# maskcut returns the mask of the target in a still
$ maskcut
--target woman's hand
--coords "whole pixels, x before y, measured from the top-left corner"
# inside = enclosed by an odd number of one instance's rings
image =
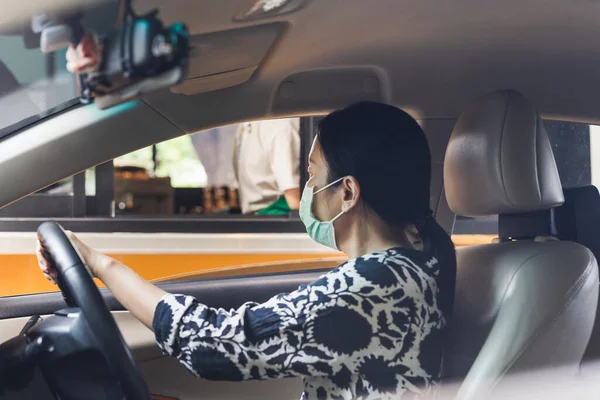
[[[78,239],[72,232],[66,231],[67,236],[71,241],[83,261],[93,276],[100,279],[122,305],[127,309],[139,320],[152,330],[152,323],[156,307],[162,297],[167,293],[144,280],[131,269],[115,260],[91,248]],[[36,253],[39,265],[46,278],[53,283],[57,284],[57,271],[50,265],[49,256],[38,241]]]
[[[113,260],[109,257],[91,248],[78,239],[71,231],[65,231],[68,237],[79,254],[92,275],[93,276],[102,279],[101,277],[103,273]],[[55,284],[57,283],[57,270],[53,268],[49,260],[49,256],[43,248],[39,240],[38,239],[36,253],[38,260],[38,264],[44,275],[49,281]]]

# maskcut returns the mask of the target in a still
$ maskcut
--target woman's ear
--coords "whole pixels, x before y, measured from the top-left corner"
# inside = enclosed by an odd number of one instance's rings
[[[360,185],[354,176],[349,176],[344,178],[342,184],[344,192],[344,196],[342,206],[342,211],[347,212],[354,208],[358,204],[360,197]]]

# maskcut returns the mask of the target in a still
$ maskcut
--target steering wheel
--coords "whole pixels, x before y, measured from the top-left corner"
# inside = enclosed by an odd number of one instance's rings
[[[97,342],[99,349],[103,354],[110,369],[120,384],[126,399],[131,400],[151,400],[148,388],[135,361],[118,328],[100,292],[83,262],[80,256],[60,225],[55,222],[44,222],[38,229],[38,236],[50,259],[48,260],[57,270],[59,288],[62,292],[68,307],[75,307],[79,308]]]

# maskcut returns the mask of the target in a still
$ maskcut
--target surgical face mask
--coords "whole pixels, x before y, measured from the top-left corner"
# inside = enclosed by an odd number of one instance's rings
[[[330,221],[320,221],[315,218],[312,213],[312,209],[314,196],[339,182],[343,179],[343,177],[314,192],[314,187],[305,186],[301,199],[299,212],[300,217],[306,228],[307,232],[312,239],[318,243],[336,250],[339,250],[336,242],[334,226],[333,224],[345,211],[343,210]]]

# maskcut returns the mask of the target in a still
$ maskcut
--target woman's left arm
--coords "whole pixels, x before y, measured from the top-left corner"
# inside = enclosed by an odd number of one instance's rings
[[[193,297],[181,295],[167,295],[158,303],[153,326],[158,344],[168,354],[175,357],[194,374],[205,379],[233,381],[301,376],[333,376],[344,358],[318,346],[306,329],[314,323],[314,310],[311,306],[316,297],[324,295],[313,290],[310,285],[301,287],[292,293],[278,295],[261,304],[249,302],[234,310],[216,309],[200,303]]]
[[[345,308],[337,305],[336,297],[332,297],[332,284],[324,277],[291,293],[278,295],[261,304],[247,303],[236,310],[215,309],[200,303],[193,297],[169,294],[143,279],[131,269],[113,259],[86,246],[72,232],[67,232],[92,274],[103,282],[121,304],[146,326],[154,330],[158,344],[167,353],[175,357],[193,373],[206,379],[219,380],[239,380],[262,379],[297,376],[331,376],[339,372],[344,359],[315,341],[315,334],[320,331],[327,336],[338,333],[331,332],[331,315]],[[49,280],[56,282],[56,271],[51,270],[43,251],[38,243],[38,257],[40,266]],[[328,305],[326,315],[321,316],[324,305]],[[309,335],[309,329],[315,331]]]
[[[138,274],[128,267],[120,263],[113,259],[110,259],[105,268],[97,272],[97,276],[106,286],[120,303],[140,321],[151,330],[156,308],[160,301],[168,293],[163,290],[141,278]]]

